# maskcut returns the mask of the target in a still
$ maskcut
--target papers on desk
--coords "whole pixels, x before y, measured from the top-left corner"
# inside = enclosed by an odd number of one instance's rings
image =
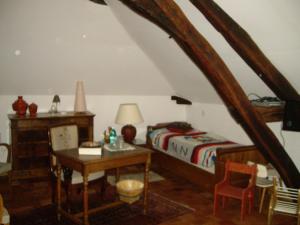
[[[104,147],[106,149],[109,151],[124,151],[133,150],[137,149],[133,146],[129,144],[125,143],[124,142],[122,148],[108,144],[105,144]]]
[[[79,154],[82,155],[101,155],[102,153],[102,148],[100,147],[79,147]]]

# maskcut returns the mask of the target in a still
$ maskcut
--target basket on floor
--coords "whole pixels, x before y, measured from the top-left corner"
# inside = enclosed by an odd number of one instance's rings
[[[144,186],[143,182],[136,180],[131,179],[127,179],[127,180],[118,181],[116,185],[118,194],[119,194],[120,200],[125,202],[131,204],[139,199],[143,190]]]

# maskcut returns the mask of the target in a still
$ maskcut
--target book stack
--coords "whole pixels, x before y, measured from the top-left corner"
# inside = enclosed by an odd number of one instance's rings
[[[79,147],[79,154],[82,155],[101,155],[102,153],[102,148],[100,147]]]
[[[83,142],[79,148],[79,154],[82,155],[100,155],[102,154],[102,150],[101,146],[99,142],[84,142],[84,144]]]

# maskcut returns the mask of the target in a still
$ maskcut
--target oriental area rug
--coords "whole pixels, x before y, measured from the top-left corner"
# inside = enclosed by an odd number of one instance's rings
[[[143,208],[141,200],[131,205],[125,204],[107,209],[89,216],[89,220],[91,225],[135,225],[139,224],[148,225],[156,225],[169,220],[173,219],[177,217],[194,211],[193,209],[187,206],[177,202],[175,202],[160,195],[156,193],[149,192],[149,211],[147,215],[142,214]],[[29,212],[16,215],[12,215],[11,221],[12,219],[11,225],[74,225],[71,221],[62,216],[61,221],[57,221],[55,206],[53,205],[49,205],[33,210]]]

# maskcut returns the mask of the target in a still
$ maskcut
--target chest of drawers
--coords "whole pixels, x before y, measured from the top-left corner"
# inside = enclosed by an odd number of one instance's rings
[[[31,117],[28,115],[21,117],[14,114],[9,114],[8,117],[10,121],[12,153],[12,171],[11,178],[12,184],[18,184],[21,180],[35,179],[33,180],[40,179],[49,178],[50,165],[49,164],[49,156],[50,150],[48,134],[49,127],[66,124],[77,124],[79,132],[79,142],[88,141],[93,141],[93,122],[94,114],[89,112],[83,113],[65,112],[63,113],[57,113],[53,114],[47,113],[38,113],[35,117]]]

